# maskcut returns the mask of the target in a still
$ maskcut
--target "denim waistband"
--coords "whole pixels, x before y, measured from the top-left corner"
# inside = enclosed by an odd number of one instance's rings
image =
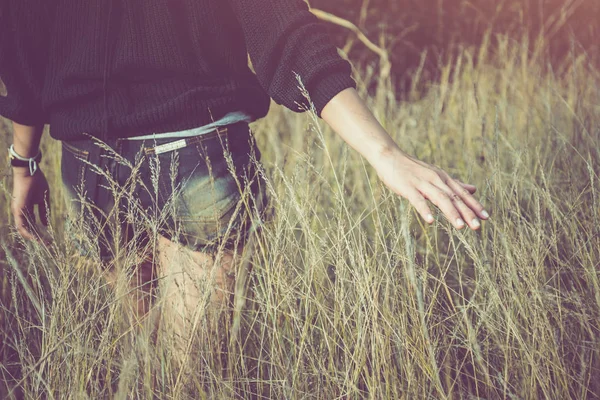
[[[113,138],[103,141],[90,135],[86,139],[66,140],[61,141],[72,149],[79,149],[85,151],[89,151],[93,148],[103,147],[117,150],[124,146],[139,148],[143,146],[147,155],[155,153],[149,149],[158,147],[164,145],[168,145],[172,143],[173,150],[189,146],[216,136],[228,134],[232,134],[235,136],[243,131],[249,131],[249,123],[244,121],[214,128],[207,132],[198,135],[181,138],[175,137],[157,138],[141,140],[130,140],[127,138]],[[193,130],[180,131],[183,132],[195,131]],[[185,146],[182,145],[185,140]]]

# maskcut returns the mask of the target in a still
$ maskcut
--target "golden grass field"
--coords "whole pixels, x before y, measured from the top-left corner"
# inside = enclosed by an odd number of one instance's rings
[[[318,399],[592,399],[600,397],[600,74],[582,54],[571,54],[561,66],[548,67],[524,40],[522,44],[500,37],[492,37],[479,49],[467,49],[444,68],[440,82],[415,84],[408,102],[396,102],[384,85],[369,101],[379,119],[404,150],[478,187],[477,194],[492,216],[478,232],[454,230],[441,214],[431,227],[423,223],[408,202],[392,194],[378,180],[374,170],[319,121],[275,107],[267,118],[253,125],[267,173],[275,217],[260,234],[248,285],[249,300],[231,324],[238,328],[237,338],[221,345],[210,339],[199,341],[191,353],[189,368],[183,375],[172,368],[167,340],[151,347],[139,339],[123,314],[118,294],[110,290],[94,268],[77,258],[62,234],[65,210],[61,195],[58,143],[45,137],[43,166],[52,187],[52,245],[21,244],[10,233],[10,170],[4,167],[0,200],[0,328],[0,398],[91,399],[111,398]],[[361,92],[377,72],[365,70],[356,74]],[[2,135],[3,149],[11,140],[6,123]],[[200,319],[196,329],[201,332],[209,322]]]

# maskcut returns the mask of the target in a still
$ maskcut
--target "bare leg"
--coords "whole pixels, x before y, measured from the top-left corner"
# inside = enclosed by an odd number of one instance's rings
[[[222,254],[215,256],[205,253],[192,251],[181,245],[159,236],[157,253],[158,263],[156,267],[150,258],[141,262],[129,278],[129,282],[126,289],[128,294],[124,299],[127,308],[133,318],[133,323],[142,324],[152,306],[155,286],[159,280],[162,300],[161,306],[164,312],[169,311],[169,315],[162,319],[166,322],[170,321],[176,327],[178,332],[183,332],[189,321],[190,314],[201,305],[205,304],[214,309],[220,309],[226,306],[233,291],[234,281],[233,275],[234,267],[234,256],[242,250],[234,253],[230,250],[223,250]],[[112,269],[103,272],[107,282],[112,287],[116,288],[123,277],[118,270]]]
[[[220,331],[218,322],[223,311],[229,309],[235,283],[234,274],[242,248],[236,251],[224,250],[216,255],[192,251],[161,236],[158,243],[159,277],[161,320],[161,333],[165,333],[172,342],[173,356],[180,364],[184,364],[192,342],[192,336],[199,332],[208,335],[207,339],[219,344],[225,333]]]
[[[148,335],[152,335],[157,327],[158,317],[149,318],[153,301],[155,297],[157,282],[156,278],[157,274],[156,268],[151,257],[145,257],[135,267],[130,276],[128,276],[121,270],[115,268],[104,270],[103,274],[108,284],[118,293],[124,291],[126,294],[122,296],[123,306],[129,319],[130,324],[139,331],[145,331]],[[122,285],[123,279],[127,279],[126,285]]]
[[[177,381],[182,383],[188,380],[192,370],[186,367],[195,337],[199,337],[208,344],[212,351],[221,351],[226,345],[227,332],[218,323],[231,315],[228,311],[224,316],[222,312],[230,308],[235,282],[233,274],[241,256],[241,246],[237,251],[225,250],[216,255],[192,251],[159,235],[154,260],[149,256],[139,263],[128,278],[123,271],[114,269],[104,271],[105,278],[121,299],[131,326],[135,328],[136,334],[148,339],[155,345],[159,335],[161,343],[165,344],[180,372]],[[156,376],[152,376],[152,386],[156,386]],[[221,361],[227,364],[225,352]]]

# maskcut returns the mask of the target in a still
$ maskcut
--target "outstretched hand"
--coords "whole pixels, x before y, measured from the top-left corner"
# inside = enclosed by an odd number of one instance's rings
[[[40,222],[46,227],[48,223],[48,217],[50,209],[49,188],[47,180],[42,171],[38,170],[33,176],[29,175],[29,168],[13,168],[13,188],[11,208],[15,223],[16,228],[19,234],[26,239],[33,240],[37,240],[39,237],[36,232],[35,225],[36,220],[33,208],[37,205]]]
[[[451,178],[445,171],[421,161],[396,148],[384,154],[372,163],[383,183],[395,193],[409,200],[423,218],[429,223],[434,223],[434,218],[427,201],[428,200],[438,207],[445,216],[457,229],[461,229],[467,225],[475,231],[481,227],[480,219],[489,219],[489,214],[485,211],[483,206],[473,195],[476,191],[476,187]]]
[[[429,223],[434,223],[434,218],[427,201],[434,203],[458,230],[468,225],[473,231],[481,227],[480,219],[488,219],[489,215],[473,194],[476,190],[475,186],[452,179],[445,171],[421,161],[403,152],[377,120],[353,87],[339,92],[322,110],[322,117],[347,143],[365,157],[376,170],[380,178],[394,193],[409,200],[423,218]]]

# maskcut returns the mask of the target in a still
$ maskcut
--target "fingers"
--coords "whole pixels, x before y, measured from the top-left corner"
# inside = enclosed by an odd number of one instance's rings
[[[421,193],[416,190],[408,195],[406,197],[409,201],[416,209],[417,211],[426,222],[430,224],[434,222],[434,218],[430,208],[426,200]]]
[[[468,185],[453,179],[449,177],[446,173],[442,173],[442,177],[438,176],[421,189],[425,192],[426,197],[439,207],[446,216],[454,225],[457,229],[461,229],[466,223],[473,231],[479,229],[481,225],[479,218],[486,219],[490,217],[485,211],[483,205],[471,195],[477,189],[472,185]]]
[[[398,194],[408,199],[427,222],[434,222],[426,199],[435,204],[454,226],[459,230],[467,226],[474,230],[480,229],[481,225],[480,219],[488,219],[489,217],[483,206],[473,195],[477,189],[474,185],[464,183],[453,179],[444,171],[437,167],[428,164],[411,157],[407,157],[403,155],[399,166],[395,165],[391,172],[385,163],[381,164],[378,172],[384,183]],[[397,174],[397,169],[403,169],[409,173],[399,178],[389,176]]]
[[[446,217],[457,229],[461,229],[465,227],[465,222],[459,210],[449,195],[441,189],[431,183],[426,183],[421,189],[421,193],[429,200],[439,208]]]
[[[467,226],[474,230],[481,228],[481,223],[478,216],[484,219],[489,218],[489,215],[484,214],[484,207],[471,194],[476,191],[475,186],[463,183],[452,179],[448,177],[448,185],[437,175],[431,182],[424,181],[420,187],[414,186],[418,189],[408,193],[405,196],[416,209],[423,219],[430,224],[434,222],[432,213],[427,201],[428,200],[435,204],[455,227],[459,230]]]
[[[476,191],[477,190],[475,186],[470,184],[463,183],[462,181],[454,179],[457,182],[469,192],[469,193],[474,194]]]
[[[460,182],[450,178],[447,182],[448,187],[453,190],[469,208],[475,212],[479,218],[484,219],[488,219],[489,215],[485,210],[484,206],[473,196],[471,191],[467,188]]]
[[[462,218],[471,229],[476,230],[481,227],[481,223],[479,219],[475,213],[469,205],[468,206],[459,194],[458,194],[448,186],[444,184],[439,188],[446,193],[452,202],[454,206],[459,212]],[[463,193],[461,186],[461,193]],[[471,194],[467,192],[465,193]]]

